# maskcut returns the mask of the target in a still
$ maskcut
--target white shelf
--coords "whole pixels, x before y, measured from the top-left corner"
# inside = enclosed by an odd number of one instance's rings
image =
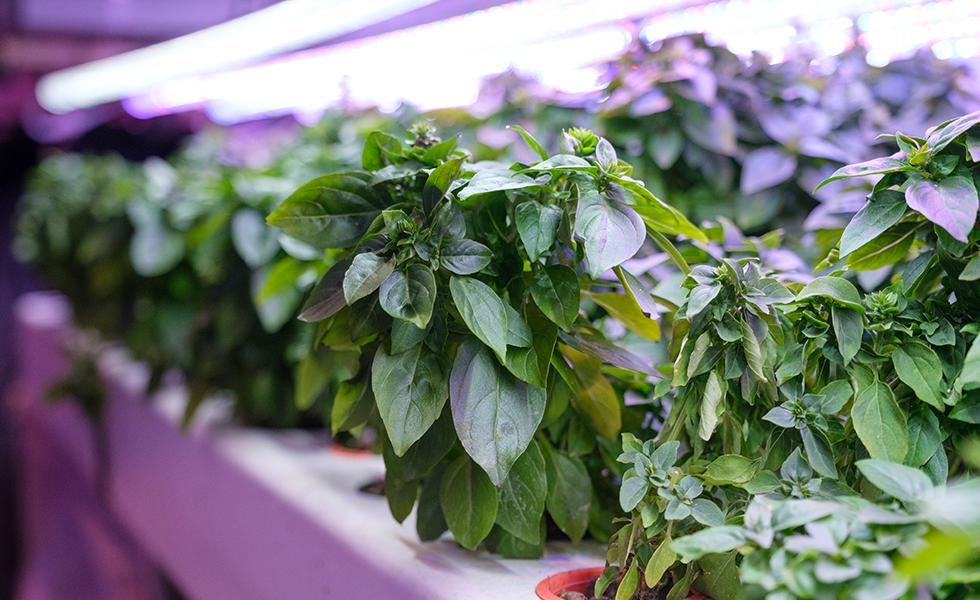
[[[449,539],[428,543],[418,541],[412,515],[401,525],[391,517],[385,498],[357,491],[363,485],[384,476],[381,457],[354,455],[328,450],[321,435],[299,431],[277,432],[221,426],[199,426],[184,434],[174,424],[182,400],[180,390],[167,390],[148,402],[140,395],[141,367],[115,356],[103,364],[111,396],[105,422],[109,453],[109,510],[149,557],[193,600],[305,600],[332,598],[347,600],[525,600],[534,598],[534,587],[544,577],[565,570],[602,565],[605,549],[598,544],[550,543],[542,560],[511,560],[463,549]],[[43,360],[43,353],[58,354],[59,325],[21,321],[21,330],[32,334],[33,360]],[[28,387],[39,391],[44,383],[36,378]],[[50,370],[36,373],[42,379],[52,376]],[[89,427],[81,420],[75,427]]]

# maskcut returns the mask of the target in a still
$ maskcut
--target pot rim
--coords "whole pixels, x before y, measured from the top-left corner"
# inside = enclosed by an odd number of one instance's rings
[[[540,600],[563,600],[556,594],[566,591],[584,591],[593,578],[599,577],[605,568],[601,566],[560,572],[545,578],[537,585],[535,591]],[[691,590],[690,594],[686,600],[710,600],[701,593]],[[581,590],[573,589],[581,586]]]

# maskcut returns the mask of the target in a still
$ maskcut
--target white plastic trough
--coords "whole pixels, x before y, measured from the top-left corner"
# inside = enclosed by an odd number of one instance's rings
[[[70,310],[63,298],[50,294],[29,294],[20,299],[17,309],[19,381],[10,397],[18,411],[24,460],[30,461],[40,448],[57,448],[74,474],[69,480],[43,482],[44,472],[23,484],[24,505],[45,503],[40,494],[58,493],[69,503],[84,500],[102,518],[102,529],[111,532],[111,551],[88,552],[81,566],[95,591],[72,598],[126,599],[159,598],[159,586],[152,564],[161,570],[192,600],[442,600],[530,600],[538,581],[559,571],[601,565],[605,551],[597,544],[550,544],[542,560],[510,560],[463,549],[448,539],[422,544],[416,535],[412,516],[400,525],[391,518],[385,499],[357,491],[363,485],[384,475],[380,457],[331,452],[316,434],[301,431],[279,432],[199,423],[185,434],[175,425],[184,401],[181,389],[169,389],[150,399],[144,398],[145,369],[119,352],[109,352],[100,366],[110,397],[100,436],[73,404],[52,405],[43,399],[45,391],[67,365],[61,347],[72,328]],[[27,569],[19,600],[44,600],[64,597],[31,590],[56,589],[63,574]],[[27,547],[44,549],[31,527],[27,527]],[[69,517],[61,526],[87,532]],[[102,456],[93,450],[104,439]],[[83,534],[76,544],[90,545]],[[100,496],[100,476],[104,482],[104,497]]]

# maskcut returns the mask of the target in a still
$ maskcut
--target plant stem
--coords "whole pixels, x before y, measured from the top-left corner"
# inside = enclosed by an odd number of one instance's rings
[[[689,274],[691,269],[684,258],[677,249],[664,235],[657,231],[648,224],[646,226],[648,234],[655,242],[673,261],[685,274]]]

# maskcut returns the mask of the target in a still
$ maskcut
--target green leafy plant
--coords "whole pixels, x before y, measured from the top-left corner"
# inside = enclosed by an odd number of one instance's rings
[[[949,488],[964,503],[949,512],[952,522],[967,514],[954,528],[941,516],[948,478],[973,474],[960,451],[978,434],[976,412],[980,382],[976,287],[970,269],[980,251],[973,137],[980,128],[980,113],[940,124],[923,138],[894,137],[904,147],[900,155],[842,168],[828,180],[874,174],[881,175],[867,204],[844,229],[838,246],[823,264],[824,273],[804,284],[764,266],[758,258],[719,255],[691,269],[683,285],[689,292],[672,316],[673,374],[669,414],[655,439],[641,440],[625,433],[619,461],[625,464],[619,502],[631,517],[611,540],[607,568],[597,586],[599,592],[623,574],[617,598],[629,598],[640,585],[665,585],[673,598],[681,598],[691,586],[718,600],[740,597],[805,598],[871,597],[872,592],[894,598],[929,592],[943,598],[975,593],[976,540],[975,485]],[[968,539],[958,565],[944,565],[911,578],[894,571],[896,556],[912,557],[925,538],[936,534]],[[862,294],[847,276],[870,261],[878,268],[895,266],[895,278],[879,291]]]
[[[641,421],[646,411],[623,406],[626,390],[653,391],[646,377],[658,375],[642,358],[608,340],[596,319],[610,314],[647,339],[659,339],[655,301],[643,284],[621,266],[643,246],[648,235],[684,265],[683,259],[664,234],[681,234],[707,242],[703,233],[635,180],[608,142],[588,131],[574,129],[561,134],[562,153],[552,156],[527,132],[516,128],[539,160],[527,165],[472,162],[455,137],[441,141],[427,123],[420,124],[407,142],[378,131],[367,136],[362,158],[364,170],[323,176],[302,186],[270,215],[267,221],[297,239],[322,248],[339,250],[337,261],[313,290],[299,317],[318,324],[317,346],[359,351],[359,367],[334,399],[333,423],[339,431],[360,426],[377,414],[387,469],[386,492],[393,515],[402,521],[419,499],[418,528],[422,539],[433,539],[448,528],[460,544],[472,549],[484,540],[507,555],[534,556],[543,552],[545,513],[573,540],[581,539],[590,527],[604,538],[615,509],[606,507],[612,486],[605,471],[613,462],[610,450],[626,419]],[[598,280],[612,269],[615,280]]]
[[[19,257],[32,263],[52,286],[69,296],[79,325],[95,328],[105,340],[123,340],[135,357],[150,364],[155,387],[169,369],[181,369],[190,395],[185,419],[189,419],[206,394],[231,393],[237,415],[249,423],[284,427],[323,421],[302,413],[315,404],[320,408],[340,379],[348,376],[343,358],[322,351],[311,358],[329,366],[328,376],[300,377],[294,392],[294,375],[306,354],[315,328],[294,319],[303,295],[331,263],[322,251],[283,236],[263,222],[266,215],[299,180],[340,167],[347,159],[334,124],[327,122],[290,141],[283,141],[274,159],[254,168],[241,165],[249,160],[228,153],[255,144],[218,131],[201,132],[187,148],[167,160],[153,157],[140,165],[114,156],[56,155],[44,161],[34,173],[20,208],[16,246]],[[91,413],[97,406],[86,394],[77,394]],[[266,142],[272,145],[279,130],[273,129]]]

